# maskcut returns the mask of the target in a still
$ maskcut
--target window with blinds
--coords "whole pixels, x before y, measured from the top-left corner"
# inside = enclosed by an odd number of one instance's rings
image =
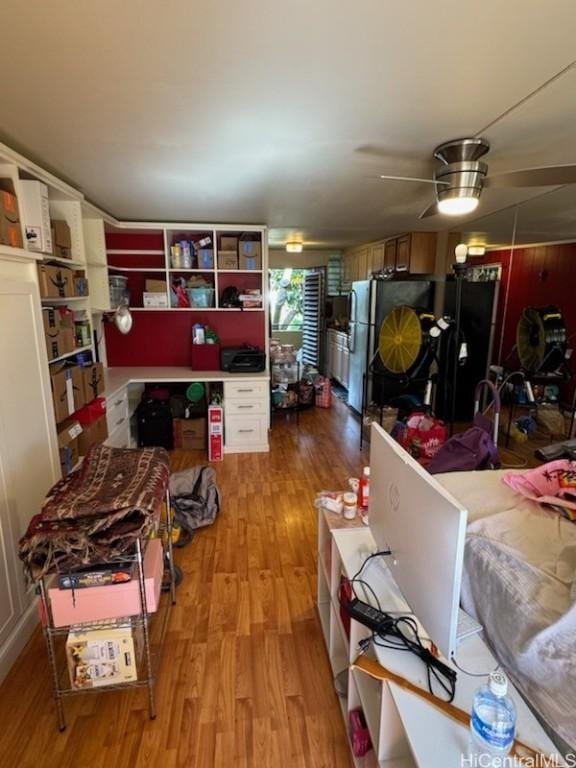
[[[323,363],[324,301],[324,271],[306,271],[304,276],[303,293],[302,353],[302,360],[303,364],[310,364],[321,370]]]

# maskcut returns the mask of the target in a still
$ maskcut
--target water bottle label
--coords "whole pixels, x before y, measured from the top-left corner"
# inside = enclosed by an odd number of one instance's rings
[[[489,745],[501,749],[505,749],[511,746],[514,740],[514,725],[506,726],[503,724],[493,725],[485,722],[474,712],[472,718],[472,727],[475,732],[479,736]]]

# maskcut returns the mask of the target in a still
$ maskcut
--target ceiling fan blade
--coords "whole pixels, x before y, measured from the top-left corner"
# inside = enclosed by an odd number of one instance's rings
[[[424,183],[428,183],[438,185],[440,184],[450,186],[448,182],[438,181],[434,179],[427,178],[411,177],[404,176],[384,175],[380,175],[379,178],[385,180],[390,180],[410,182]]]
[[[520,170],[487,176],[483,186],[488,187],[516,187],[549,186],[559,186],[576,183],[576,165],[572,164],[568,165],[561,165],[540,167]]]
[[[420,215],[419,214],[419,219],[422,219],[439,214],[439,211],[437,201],[435,201],[422,211]]]

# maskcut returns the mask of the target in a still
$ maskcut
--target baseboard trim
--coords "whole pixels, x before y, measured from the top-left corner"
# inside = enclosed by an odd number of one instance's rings
[[[22,616],[0,649],[0,683],[2,682],[18,658],[39,622],[36,600],[34,600]]]

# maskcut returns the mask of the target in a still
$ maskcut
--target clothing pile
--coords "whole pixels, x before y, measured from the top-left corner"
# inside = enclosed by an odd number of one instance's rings
[[[49,572],[64,572],[121,556],[129,551],[137,539],[150,533],[158,521],[169,481],[169,455],[163,448],[149,448],[136,450],[111,448],[100,444],[93,447],[86,456],[79,470],[70,474],[52,488],[45,500],[40,513],[33,517],[19,545],[19,554],[27,574],[33,580],[37,580]]]

